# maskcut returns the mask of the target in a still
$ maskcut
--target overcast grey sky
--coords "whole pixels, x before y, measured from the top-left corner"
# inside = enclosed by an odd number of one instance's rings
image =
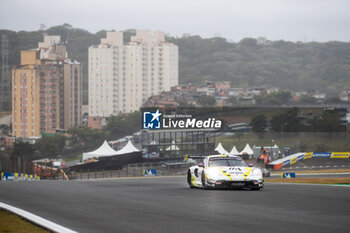
[[[81,28],[94,32],[104,29],[109,30],[123,30],[132,28],[139,29],[161,30],[173,36],[180,36],[184,33],[206,37],[220,36],[236,42],[245,37],[265,37],[271,40],[310,41],[328,41],[333,40],[350,42],[350,0],[171,0],[41,0],[0,0],[0,29],[21,30],[38,30],[41,23],[49,27],[69,23],[74,27]]]

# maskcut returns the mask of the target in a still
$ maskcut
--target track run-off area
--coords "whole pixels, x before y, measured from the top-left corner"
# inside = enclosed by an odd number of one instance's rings
[[[150,232],[154,233],[167,232],[190,232],[194,233],[215,232],[349,232],[350,226],[350,186],[266,183],[264,189],[260,191],[240,190],[212,190],[192,189],[188,188],[185,177],[151,177],[147,178],[133,178],[78,181],[42,181],[0,182],[0,202],[19,208],[75,231],[82,232]]]

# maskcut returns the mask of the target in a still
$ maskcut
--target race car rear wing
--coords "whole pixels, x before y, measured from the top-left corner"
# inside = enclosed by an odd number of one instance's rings
[[[204,159],[204,158],[208,156],[209,155],[204,155],[200,156],[196,155],[195,156],[189,155],[185,155],[185,161],[188,161],[189,159],[198,160]],[[240,159],[240,155],[224,155],[222,156],[233,157],[239,157]]]
[[[197,160],[204,159],[206,156],[205,155],[201,156],[197,156],[187,155],[186,153],[185,157],[185,161],[188,161],[190,159]]]
[[[197,159],[203,159],[207,156],[188,156],[188,158]]]

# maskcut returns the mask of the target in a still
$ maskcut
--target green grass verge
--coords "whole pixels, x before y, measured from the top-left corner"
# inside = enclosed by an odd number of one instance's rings
[[[37,226],[32,224],[31,223],[16,215],[0,209],[0,232],[23,233],[23,232],[34,233],[41,233],[50,232]]]

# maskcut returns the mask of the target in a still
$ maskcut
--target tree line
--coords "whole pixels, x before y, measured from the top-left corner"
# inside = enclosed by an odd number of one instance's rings
[[[55,158],[59,156],[75,155],[79,153],[86,152],[86,150],[90,150],[95,149],[102,144],[104,140],[115,140],[134,133],[140,129],[141,120],[141,116],[139,111],[133,113],[109,117],[106,125],[100,129],[93,129],[86,126],[81,126],[74,128],[68,130],[68,135],[65,136],[60,134],[48,135],[43,135],[39,141],[35,144],[20,141],[15,143],[13,149],[9,151],[10,155],[16,158],[22,158],[23,156],[28,160],[43,158]]]
[[[269,120],[264,114],[260,114],[252,118],[250,123],[253,131],[259,133],[270,131],[277,132],[346,132],[346,125],[343,124],[342,119],[345,112],[340,109],[335,108],[333,109],[326,109],[320,113],[314,114],[301,114],[299,108],[293,107],[273,116]]]

